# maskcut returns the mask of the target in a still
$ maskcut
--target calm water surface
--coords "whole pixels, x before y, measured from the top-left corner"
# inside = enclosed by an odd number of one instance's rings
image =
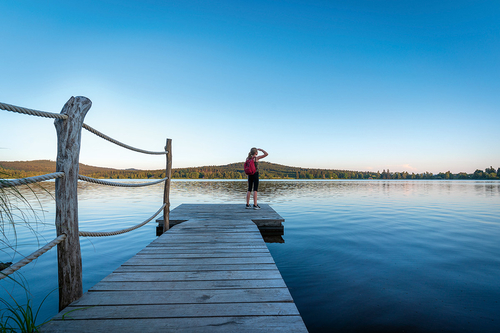
[[[261,181],[259,202],[271,204],[276,211],[285,218],[285,243],[268,245],[310,332],[500,332],[500,181]],[[80,229],[88,231],[109,231],[132,226],[147,218],[162,205],[162,185],[140,188],[111,188],[81,182],[79,189]],[[151,223],[140,229],[123,235],[103,238],[81,238],[83,262],[84,290],[90,288],[155,239],[155,224]],[[182,203],[242,203],[247,184],[241,181],[172,181],[172,208]],[[38,223],[35,230],[30,230],[21,223],[17,227],[17,251],[25,256],[38,248],[37,239],[42,245],[54,238],[54,200],[49,194],[35,189],[40,205],[29,191],[22,192],[34,201],[33,208],[45,210],[37,213],[44,224]],[[27,282],[36,304],[57,287],[56,251],[54,249],[20,271]],[[57,313],[58,296],[55,291],[46,300],[40,314],[41,321]],[[0,296],[7,299],[9,293],[22,300],[24,296],[22,289],[3,279],[0,283]],[[12,260],[13,251],[2,245],[0,261],[16,261],[21,258],[19,254]],[[6,227],[6,238],[15,245],[13,229]],[[53,183],[44,183],[44,187],[53,193]]]

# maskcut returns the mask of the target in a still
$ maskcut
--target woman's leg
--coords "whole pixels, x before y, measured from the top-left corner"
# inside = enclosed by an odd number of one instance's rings
[[[250,198],[253,187],[253,177],[249,175],[248,178],[248,188],[246,196],[246,203],[247,207],[249,206]]]
[[[257,206],[257,200],[258,194],[257,196],[259,184],[259,175],[257,172],[254,176],[254,188],[253,186],[254,194],[254,205]]]

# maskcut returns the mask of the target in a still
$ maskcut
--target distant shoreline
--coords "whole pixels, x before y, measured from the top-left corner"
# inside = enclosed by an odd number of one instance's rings
[[[462,172],[454,174],[448,171],[435,174],[427,172],[423,173],[393,172],[386,170],[376,172],[292,167],[266,162],[259,162],[259,175],[261,179],[278,180],[335,180],[339,179],[354,180],[376,180],[380,179],[387,180],[391,179],[398,180],[450,180],[454,179],[463,180],[500,180],[500,168],[489,167],[482,170],[478,169],[472,174]],[[177,168],[172,170],[172,179],[184,179],[215,180],[219,179],[230,180],[243,180],[247,177],[243,170],[243,163],[233,163],[227,165],[184,168]],[[37,176],[49,173],[56,172],[56,161],[44,160],[35,160],[33,161],[0,161],[0,178],[11,178],[16,179]],[[154,170],[120,169],[104,168],[80,164],[80,174],[84,176],[101,179],[160,179],[165,177],[165,170]]]

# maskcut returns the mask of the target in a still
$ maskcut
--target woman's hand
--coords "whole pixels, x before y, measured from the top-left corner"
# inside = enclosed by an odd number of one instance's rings
[[[258,156],[255,158],[260,159],[261,159],[269,155],[268,154],[265,150],[264,150],[260,148],[257,148],[257,150],[262,152],[264,155]]]

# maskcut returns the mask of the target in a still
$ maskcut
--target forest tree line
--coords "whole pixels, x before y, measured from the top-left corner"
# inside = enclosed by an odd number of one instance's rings
[[[477,169],[472,175],[465,172],[455,173],[448,171],[435,174],[427,172],[423,173],[393,172],[386,170],[374,172],[327,169],[320,169],[293,167],[267,162],[259,162],[259,175],[261,179],[467,179],[496,180],[500,179],[500,168],[495,169],[491,166],[483,170]],[[233,163],[227,165],[184,168],[177,168],[172,170],[172,179],[246,179],[242,163]],[[34,161],[0,162],[0,178],[26,178],[55,172],[56,167],[55,161],[43,160]],[[80,164],[80,174],[88,177],[104,179],[148,179],[153,178],[157,179],[165,177],[165,170],[146,170],[128,169],[124,170],[98,167]]]

